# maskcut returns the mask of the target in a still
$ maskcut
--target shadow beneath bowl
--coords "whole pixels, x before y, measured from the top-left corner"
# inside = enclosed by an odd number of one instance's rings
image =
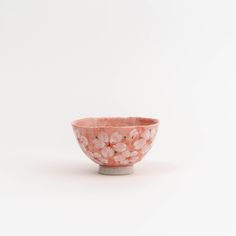
[[[143,162],[134,166],[135,170],[135,175],[155,175],[155,176],[160,175],[168,174],[173,172],[176,171],[177,167],[174,164],[166,162],[147,161],[146,161],[143,161]]]
[[[96,164],[93,169],[89,164],[85,164],[77,161],[60,161],[62,160],[53,162],[47,162],[41,163],[36,167],[34,168],[34,172],[35,172],[40,175],[64,177],[70,177],[72,178],[82,176],[87,176],[96,175],[97,173]]]
[[[63,161],[59,160],[54,162],[50,161],[42,162],[33,168],[34,173],[44,176],[66,177],[73,178],[84,177],[88,177],[92,178],[96,175],[96,178],[109,178],[109,176],[103,175],[98,174],[98,165],[86,163],[82,163],[74,160],[68,161]],[[144,162],[134,165],[134,173],[130,175],[116,176],[110,176],[110,178],[122,177],[143,176],[154,176],[152,175],[158,176],[166,174],[173,172],[177,169],[176,166],[170,163],[166,162],[142,161]]]

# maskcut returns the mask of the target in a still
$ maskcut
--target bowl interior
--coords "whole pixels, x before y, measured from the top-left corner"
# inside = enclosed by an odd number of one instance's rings
[[[156,125],[159,121],[156,119],[149,118],[135,117],[131,117],[123,118],[119,117],[115,117],[113,118],[86,118],[74,121],[72,124],[73,125],[77,127],[85,127],[89,128],[104,127],[123,127],[142,126]]]

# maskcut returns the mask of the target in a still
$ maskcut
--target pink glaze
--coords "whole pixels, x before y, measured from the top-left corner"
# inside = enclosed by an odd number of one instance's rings
[[[85,154],[96,163],[103,166],[117,167],[120,166],[127,166],[132,165],[141,160],[146,153],[150,150],[153,142],[158,130],[159,120],[150,118],[132,117],[127,118],[90,118],[80,119],[72,122],[72,126],[79,144]]]

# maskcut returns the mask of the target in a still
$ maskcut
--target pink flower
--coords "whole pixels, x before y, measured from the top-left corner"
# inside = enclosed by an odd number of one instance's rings
[[[116,143],[121,142],[121,141],[123,137],[122,135],[117,132],[116,132],[112,134],[110,138],[110,142],[112,143]]]
[[[130,161],[131,163],[135,162],[139,159],[138,154],[138,152],[137,151],[133,151],[132,153],[131,151],[130,157],[131,157]]]
[[[84,136],[80,136],[80,138],[78,138],[78,140],[82,150],[85,152],[87,151],[86,146],[88,146],[88,139]]]
[[[108,163],[108,159],[106,158],[100,157],[102,158],[95,159],[99,161],[99,164],[103,165]]]
[[[106,143],[98,139],[94,139],[96,140],[93,140],[94,145],[96,149],[102,149],[106,144]]]
[[[80,146],[84,153],[85,152],[86,154],[87,150],[86,147],[84,145],[80,144]]]
[[[118,162],[122,161],[126,159],[126,157],[120,154],[118,156],[117,154],[114,158],[114,160]]]
[[[126,149],[126,144],[122,143],[118,143],[113,146],[113,147],[116,152],[121,153],[119,152],[124,152]]]
[[[120,163],[118,164],[125,165],[129,164],[129,160],[127,160],[125,156],[121,154],[117,155],[114,157],[114,159],[117,163],[118,162]]]
[[[108,137],[107,133],[103,132],[100,132],[98,135],[98,139],[103,142],[106,143],[109,141],[109,137]]]
[[[101,154],[96,152],[92,153],[93,152],[88,152],[88,153],[94,160],[96,162],[101,165],[106,164],[108,163],[108,159],[107,159],[103,157],[102,156]]]
[[[80,139],[80,143],[84,146],[86,147],[88,144],[88,140],[85,136],[81,136]]]
[[[78,139],[80,139],[80,135],[81,137],[79,129],[75,129],[74,131],[75,135],[77,138]]]
[[[157,130],[156,128],[152,128],[150,129],[146,129],[141,135],[141,137],[145,139],[146,141],[151,140],[152,142],[155,137]]]
[[[134,142],[134,148],[137,150],[142,149],[142,147],[146,144],[146,140],[143,138],[141,139],[140,139]]]
[[[127,158],[130,157],[131,154],[130,151],[127,150],[123,152],[122,155]]]
[[[87,151],[86,154],[87,154],[91,157],[95,156],[94,155],[91,151]]]
[[[75,129],[75,131],[74,131],[78,141],[83,151],[86,152],[86,147],[88,144],[88,139],[84,136],[82,136],[79,130],[80,129]]]
[[[136,151],[131,152],[127,150],[126,151],[122,153],[115,156],[114,155],[114,160],[120,164],[123,165],[128,165],[128,164],[136,162],[139,159],[138,154],[140,154]]]
[[[129,160],[126,159],[130,157],[130,151],[127,150],[123,152],[118,154],[119,155],[115,155],[114,158],[115,161],[122,165],[126,165],[129,164]]]
[[[133,153],[132,151],[130,155],[132,158],[137,156],[138,154],[138,152],[137,151],[133,151]]]
[[[110,147],[105,147],[101,150],[101,154],[104,155],[102,156],[106,158],[111,157],[114,155],[114,150]]]
[[[124,165],[128,165],[129,164],[129,160],[123,160],[119,162],[121,163],[119,164]]]
[[[117,132],[113,132],[115,133],[111,134],[110,139],[108,135],[108,134],[104,132],[100,132],[93,141],[93,143],[95,147],[97,150],[101,150],[101,153],[103,157],[108,158],[114,156],[115,153],[120,153],[126,150],[126,144],[122,143],[123,136],[119,133]]]
[[[139,134],[137,130],[138,129],[133,129],[131,132],[130,130],[129,137],[133,139],[137,137]]]
[[[93,155],[95,158],[101,158],[101,154],[96,152],[94,152]]]
[[[150,136],[152,140],[152,142],[155,137],[157,132],[157,128],[152,128],[150,132]]]

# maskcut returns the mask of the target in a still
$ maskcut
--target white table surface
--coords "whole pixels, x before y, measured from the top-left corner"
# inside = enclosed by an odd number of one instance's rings
[[[1,226],[0,231],[6,235],[64,235],[112,235],[232,235],[236,234],[235,217],[236,208],[235,199],[235,183],[236,175],[234,166],[228,166],[227,157],[222,162],[222,157],[227,153],[219,153],[210,159],[207,153],[202,153],[195,157],[197,161],[186,164],[179,162],[166,162],[152,150],[142,163],[135,165],[135,174],[124,176],[106,176],[97,174],[97,166],[85,158],[78,148],[78,153],[73,155],[68,152],[60,153],[53,151],[43,154],[42,150],[37,153],[26,151],[16,154],[9,154],[0,160],[0,212]]]

